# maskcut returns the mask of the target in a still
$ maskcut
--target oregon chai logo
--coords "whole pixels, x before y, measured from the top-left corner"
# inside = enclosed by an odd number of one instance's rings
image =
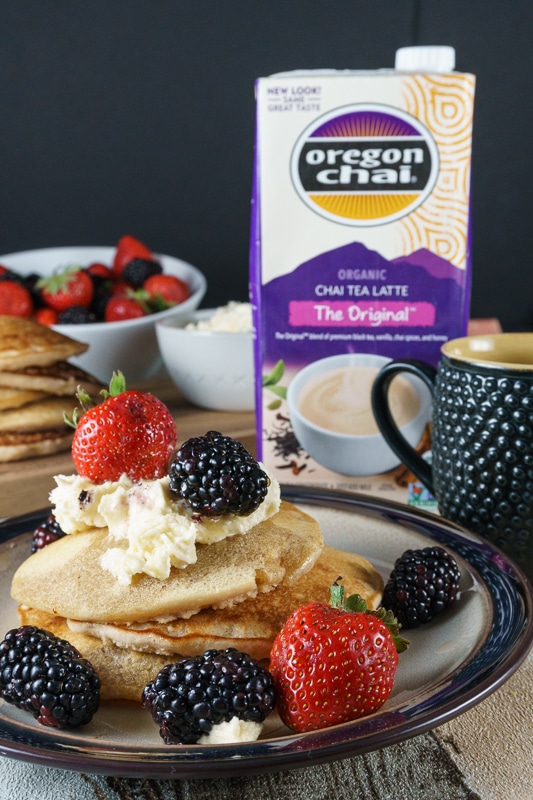
[[[302,134],[295,145],[291,159],[292,180],[298,194],[311,209],[323,217],[347,225],[368,227],[388,223],[407,215],[424,202],[433,189],[438,175],[438,150],[433,138],[427,128],[414,117],[389,106],[373,104],[359,104],[340,108],[316,120]]]

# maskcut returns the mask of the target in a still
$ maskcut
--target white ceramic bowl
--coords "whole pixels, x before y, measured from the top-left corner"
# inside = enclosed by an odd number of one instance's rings
[[[336,473],[349,476],[370,476],[391,470],[399,465],[399,460],[387,444],[381,433],[356,435],[336,432],[317,425],[304,417],[299,408],[300,393],[306,384],[320,375],[335,369],[360,366],[380,368],[391,360],[383,356],[368,354],[344,354],[325,358],[311,363],[298,372],[291,381],[288,388],[287,397],[290,419],[296,436],[303,447],[318,463]],[[411,383],[419,396],[420,404],[418,413],[400,429],[407,441],[414,447],[418,444],[431,415],[431,396],[427,387],[417,377],[405,374],[403,377]]]
[[[156,320],[171,316],[176,319],[189,314],[199,306],[207,287],[206,278],[198,269],[183,261],[167,255],[153,254],[161,263],[165,273],[179,277],[189,285],[191,293],[189,298],[179,305],[158,313],[137,319],[110,323],[95,323],[75,325],[56,325],[55,329],[72,338],[88,344],[89,350],[71,361],[107,384],[114,370],[122,370],[128,383],[147,380],[161,372],[162,364],[154,328]],[[100,262],[111,266],[115,252],[115,247],[100,247],[81,246],[49,248],[13,253],[0,256],[0,263],[22,274],[37,273],[41,275],[49,275],[59,268],[74,264],[86,266],[93,262]]]
[[[204,309],[183,317],[169,316],[156,322],[156,334],[165,367],[173,381],[187,399],[195,405],[207,409],[227,411],[248,411],[254,409],[254,381],[253,334],[246,332],[227,332],[186,329],[187,323],[210,318],[217,309]]]

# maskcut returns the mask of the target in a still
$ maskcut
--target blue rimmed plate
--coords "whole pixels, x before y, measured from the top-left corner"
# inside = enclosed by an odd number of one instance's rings
[[[307,734],[294,734],[284,728],[275,714],[267,721],[261,739],[252,743],[209,746],[164,746],[150,715],[135,704],[104,703],[90,725],[73,731],[52,731],[42,727],[26,713],[0,701],[0,754],[45,765],[87,772],[146,778],[177,778],[224,777],[304,766],[343,758],[388,746],[438,726],[475,705],[504,683],[523,661],[533,641],[533,591],[530,583],[511,560],[489,543],[440,518],[398,504],[364,496],[326,490],[284,487],[282,495],[315,517],[321,525],[326,543],[367,557],[387,577],[396,558],[406,549],[437,543],[454,553],[462,570],[460,598],[453,609],[424,628],[406,632],[411,644],[401,657],[393,693],[381,710],[367,718]],[[29,555],[31,532],[48,512],[39,512],[0,523],[0,636],[18,623],[15,603],[9,595],[10,578],[20,562]]]

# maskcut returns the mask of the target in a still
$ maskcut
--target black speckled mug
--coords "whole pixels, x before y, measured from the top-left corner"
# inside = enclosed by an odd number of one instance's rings
[[[392,361],[382,369],[375,380],[372,399],[374,415],[381,432],[391,448],[436,498],[441,514],[492,541],[508,553],[533,579],[533,333],[503,334],[472,336],[448,341],[442,348],[438,370],[417,361]],[[406,371],[421,378],[431,389],[433,397],[432,434],[432,465],[424,460],[403,438],[392,419],[387,400],[388,389],[394,375]]]

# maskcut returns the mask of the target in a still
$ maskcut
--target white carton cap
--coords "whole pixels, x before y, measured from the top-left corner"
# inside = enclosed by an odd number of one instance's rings
[[[455,49],[450,46],[414,46],[400,48],[396,51],[395,64],[395,69],[400,71],[433,72],[443,73],[453,71],[455,66]]]

